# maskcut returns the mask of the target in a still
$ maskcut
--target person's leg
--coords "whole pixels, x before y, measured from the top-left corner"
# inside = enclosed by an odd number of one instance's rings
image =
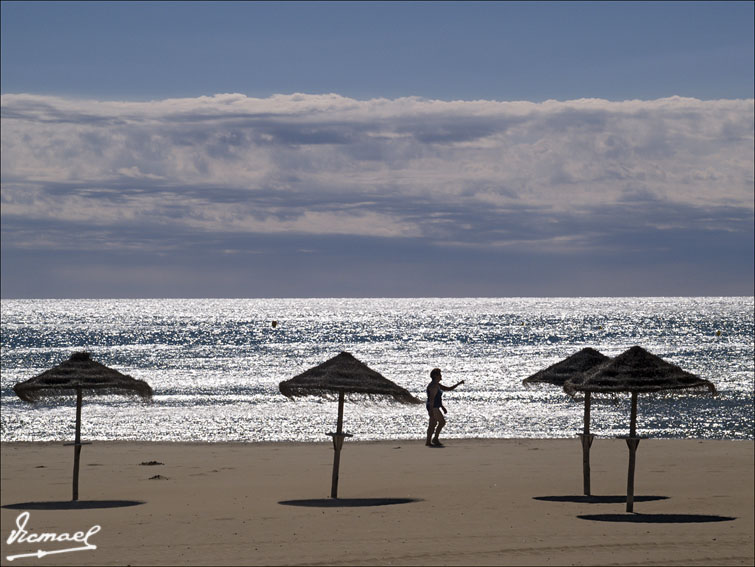
[[[446,421],[440,409],[434,408],[433,412],[437,423],[435,430],[434,438],[432,440],[433,443],[440,443],[439,439],[439,435],[444,426]]]
[[[426,445],[430,447],[433,433],[437,424],[437,421],[434,414],[433,410],[429,410],[429,424],[427,432]]]

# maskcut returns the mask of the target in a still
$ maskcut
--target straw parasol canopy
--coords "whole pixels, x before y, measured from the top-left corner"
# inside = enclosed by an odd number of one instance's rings
[[[290,398],[314,395],[329,398],[338,397],[338,416],[336,432],[327,433],[333,437],[334,449],[334,458],[331,497],[337,498],[338,475],[341,451],[344,438],[353,436],[343,432],[343,412],[344,402],[347,395],[350,399],[383,398],[402,404],[420,404],[421,402],[409,392],[376,372],[347,352],[342,353],[288,380],[279,383],[279,389],[282,394]]]
[[[638,346],[634,346],[615,358],[604,362],[574,379],[567,380],[564,384],[564,390],[570,395],[575,396],[580,392],[598,394],[614,394],[623,392],[652,393],[667,391],[685,390],[694,393],[716,393],[715,386],[709,381],[692,374]]]
[[[683,391],[700,394],[716,394],[715,386],[709,381],[692,374],[638,346],[634,346],[620,355],[597,366],[574,379],[567,380],[564,385],[564,389],[570,396],[575,396],[579,393],[602,395],[613,395],[625,392],[631,393],[630,435],[626,439],[629,450],[629,467],[627,497],[627,512],[632,512],[633,508],[635,453],[640,440],[636,434],[637,406],[638,394],[649,394]]]
[[[548,384],[563,387],[566,381],[577,377],[603,363],[611,359],[593,348],[586,347],[565,359],[542,370],[523,380],[523,385],[528,386]],[[584,400],[584,426],[583,433],[579,434],[583,451],[583,491],[585,495],[591,495],[590,478],[590,460],[589,453],[594,437],[590,432],[590,409],[591,405],[590,394],[586,393]]]
[[[292,378],[279,384],[279,389],[282,394],[290,398],[314,395],[330,398],[343,393],[350,399],[371,398],[387,398],[393,401],[404,404],[417,404],[422,403],[409,392],[386,378],[360,361],[348,352],[341,352],[340,354]]]
[[[16,384],[12,389],[25,402],[36,402],[43,398],[76,395],[76,424],[75,435],[74,448],[73,491],[72,500],[78,500],[78,483],[80,454],[82,445],[81,438],[81,414],[83,395],[109,395],[113,394],[138,396],[146,400],[152,399],[153,390],[145,381],[132,378],[93,360],[88,352],[76,352],[69,359],[33,378]]]
[[[609,358],[593,348],[586,347],[565,359],[546,368],[541,370],[522,381],[525,386],[530,386],[540,384],[550,384],[562,387],[566,381],[594,368],[599,364],[606,362]]]
[[[16,384],[13,389],[16,394],[23,400],[29,402],[36,402],[45,397],[76,395],[79,390],[85,395],[107,395],[111,394],[128,395],[136,395],[146,400],[150,399],[153,393],[152,389],[145,381],[132,378],[91,359],[89,352],[76,352],[69,359],[31,379]]]

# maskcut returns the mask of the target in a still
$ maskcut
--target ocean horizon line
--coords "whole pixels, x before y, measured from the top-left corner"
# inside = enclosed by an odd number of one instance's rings
[[[337,296],[314,295],[310,296],[250,296],[242,297],[180,296],[160,297],[156,296],[148,297],[86,297],[0,297],[0,301],[37,300],[52,300],[56,301],[69,300],[184,300],[274,300],[309,299],[330,299],[334,300],[353,299],[388,299],[392,300],[413,299],[448,299],[461,300],[484,299],[594,299],[608,298],[617,299],[623,298],[632,299],[670,299],[677,298],[692,299],[699,298],[703,299],[718,298],[755,298],[755,293],[751,295],[722,294],[704,295],[562,295],[505,295],[495,296],[491,295],[471,296],[466,295],[440,296],[392,296],[388,295],[376,296],[347,295]]]

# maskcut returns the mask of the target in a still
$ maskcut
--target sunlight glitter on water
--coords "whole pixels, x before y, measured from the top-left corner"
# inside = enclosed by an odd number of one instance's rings
[[[635,343],[717,384],[718,397],[640,398],[640,433],[658,437],[753,438],[753,298],[606,298],[532,299],[78,300],[16,300],[3,302],[2,333],[2,440],[69,440],[73,431],[73,403],[30,405],[18,400],[11,386],[65,360],[75,350],[90,350],[96,360],[151,383],[156,393],[151,405],[118,398],[88,399],[84,407],[83,435],[89,439],[216,440],[232,441],[328,441],[324,433],[334,429],[336,403],[314,399],[289,401],[277,391],[277,384],[345,350],[422,399],[431,367],[444,368],[444,383],[466,380],[465,386],[447,395],[449,437],[572,437],[582,426],[582,406],[555,389],[525,390],[520,380],[588,345],[612,357]],[[415,438],[424,435],[426,414],[423,406],[410,407],[368,402],[347,404],[344,427],[360,439]],[[593,431],[602,437],[626,433],[627,399],[599,404],[593,412]]]

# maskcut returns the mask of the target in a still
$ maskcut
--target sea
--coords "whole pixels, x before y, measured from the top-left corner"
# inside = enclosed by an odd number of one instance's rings
[[[68,359],[76,351],[89,351],[95,360],[149,383],[155,391],[151,403],[123,396],[86,396],[82,413],[82,439],[193,442],[322,442],[335,427],[338,404],[332,399],[310,397],[291,400],[279,393],[278,384],[345,351],[424,401],[431,369],[442,368],[444,384],[466,383],[443,396],[448,411],[445,438],[571,438],[582,429],[583,405],[552,386],[524,387],[522,379],[588,346],[614,357],[635,344],[715,384],[717,395],[640,395],[638,413],[638,434],[656,438],[753,439],[755,334],[753,297],[610,297],[601,298],[471,298],[149,299],[3,300],[0,321],[1,441],[71,441],[75,431],[75,400],[71,397],[26,404],[13,393],[12,386]],[[424,439],[427,423],[425,405],[408,406],[371,399],[346,401],[343,428],[358,440]],[[618,395],[592,404],[592,432],[601,438],[628,434],[629,395]]]

